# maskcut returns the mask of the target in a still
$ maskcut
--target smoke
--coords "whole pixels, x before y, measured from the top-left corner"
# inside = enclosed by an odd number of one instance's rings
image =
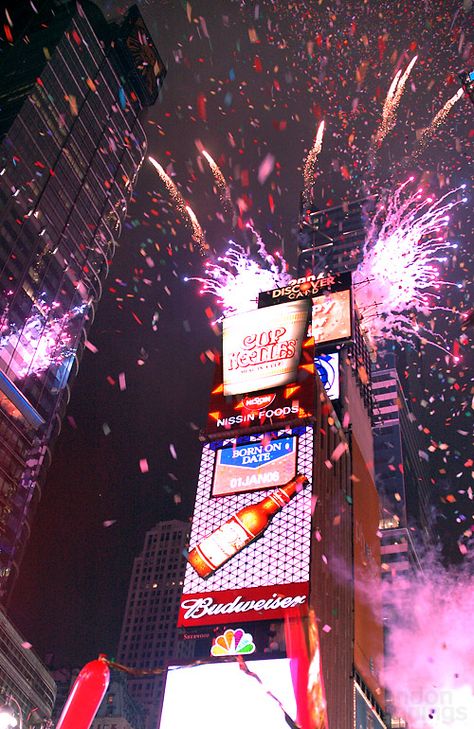
[[[472,617],[474,613],[474,576],[463,572],[446,570],[437,562],[428,560],[428,566],[423,573],[406,577],[398,576],[391,582],[384,582],[384,597],[388,612],[385,662],[381,670],[382,682],[391,695],[391,714],[403,717],[411,729],[472,729],[474,713],[473,675],[474,671],[474,634],[472,630]]]

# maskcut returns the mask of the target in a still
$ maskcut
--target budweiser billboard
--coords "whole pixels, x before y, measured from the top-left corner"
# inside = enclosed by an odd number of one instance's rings
[[[217,592],[205,592],[182,597],[178,620],[178,627],[188,627],[213,624],[229,624],[241,621],[250,622],[260,620],[271,620],[284,617],[286,610],[307,604],[308,594],[308,582],[304,583],[292,583],[284,585],[249,588],[243,588],[239,590],[225,590]]]
[[[243,430],[250,432],[263,429],[262,427],[277,426],[281,423],[291,423],[311,417],[314,413],[314,339],[306,338],[302,344],[300,358],[293,381],[287,385],[274,388],[268,391],[252,392],[235,396],[224,396],[222,359],[217,360],[213,387],[211,393],[206,432],[211,437]]]
[[[241,394],[276,388],[294,382],[300,358],[302,343],[307,331],[308,309],[308,300],[302,300],[283,304],[276,310],[272,308],[261,309],[227,318],[223,320],[223,374],[224,396]]]
[[[305,604],[310,567],[311,523],[311,481],[313,466],[313,426],[299,426],[206,443],[203,448],[190,540],[190,548],[184,582],[179,625],[186,627],[281,617],[287,608]],[[224,470],[228,461],[232,470],[225,481]],[[236,453],[235,461],[244,465],[232,466],[232,452]],[[245,469],[241,476],[237,475],[236,467]],[[283,479],[275,483],[275,477]]]

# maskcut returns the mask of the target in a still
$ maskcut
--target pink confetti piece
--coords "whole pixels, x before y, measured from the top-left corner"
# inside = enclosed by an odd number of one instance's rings
[[[177,455],[175,447],[172,443],[169,445],[169,449],[172,456],[175,460],[177,459]]]
[[[103,522],[103,527],[107,528],[111,526],[116,523],[116,520],[106,520],[104,521]]]
[[[141,473],[146,473],[149,471],[149,467],[148,462],[146,458],[142,458],[139,462],[139,465]]]
[[[340,442],[336,447],[331,455],[331,460],[334,461],[338,461],[343,454],[344,453],[348,450],[348,444],[344,442]]]
[[[258,180],[261,185],[264,183],[273,170],[275,162],[275,157],[268,153],[260,165],[258,173]]]
[[[84,344],[85,347],[94,354],[95,354],[99,351],[97,347],[88,340],[86,340]]]
[[[121,391],[125,391],[126,389],[126,380],[125,373],[120,373],[118,377],[119,384],[119,388]]]
[[[329,633],[332,629],[328,624],[325,624],[322,629],[323,632]]]

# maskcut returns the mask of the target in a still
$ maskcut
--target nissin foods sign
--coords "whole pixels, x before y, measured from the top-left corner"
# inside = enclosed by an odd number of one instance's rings
[[[265,440],[221,449],[217,451],[212,496],[219,496],[265,488],[287,482],[296,475],[296,460],[297,450],[296,437],[289,437],[269,442]]]
[[[306,335],[308,314],[308,300],[285,303],[276,309],[271,307],[250,312],[225,319],[223,323],[223,372],[224,396],[250,393],[285,385],[295,380],[301,354],[302,342]]]

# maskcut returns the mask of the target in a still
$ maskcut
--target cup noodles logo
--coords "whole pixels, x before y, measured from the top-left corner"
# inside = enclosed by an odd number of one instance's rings
[[[243,409],[249,412],[257,412],[263,409],[268,407],[274,400],[276,396],[276,393],[270,393],[266,394],[261,394],[254,396],[247,396],[242,399]]]
[[[300,358],[302,343],[306,333],[309,305],[309,300],[284,303],[278,309],[274,307],[243,313],[223,320],[223,374],[224,396],[252,393],[277,387],[294,381]]]

